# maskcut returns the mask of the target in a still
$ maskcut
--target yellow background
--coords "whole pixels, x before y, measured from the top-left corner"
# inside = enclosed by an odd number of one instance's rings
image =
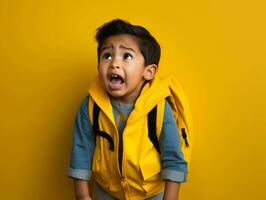
[[[145,26],[160,42],[162,49],[162,56],[160,64],[160,73],[167,75],[175,75],[188,95],[194,120],[195,144],[189,176],[190,181],[182,186],[180,200],[266,200],[265,184],[266,176],[266,162],[265,158],[266,110],[265,102],[266,98],[266,13],[265,1],[226,0],[150,1],[139,0],[129,1],[41,0],[0,0],[0,87],[1,91],[0,140],[0,198],[8,200],[44,200],[73,199],[72,181],[66,177],[72,140],[72,124],[79,104],[86,94],[89,85],[96,72],[96,43],[94,39],[95,29],[105,22],[115,18],[128,19],[131,23]]]

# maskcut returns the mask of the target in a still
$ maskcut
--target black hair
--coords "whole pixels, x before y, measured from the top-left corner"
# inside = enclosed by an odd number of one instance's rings
[[[97,51],[98,55],[98,62],[99,62],[101,50],[103,44],[106,39],[111,36],[123,34],[127,34],[132,35],[138,38],[139,40],[139,47],[140,51],[144,58],[145,62],[145,66],[152,64],[156,64],[158,66],[160,58],[161,51],[159,43],[156,40],[144,27],[136,25],[133,25],[126,21],[119,19],[115,19],[111,21],[104,24],[98,28],[97,27],[95,38],[98,43]]]

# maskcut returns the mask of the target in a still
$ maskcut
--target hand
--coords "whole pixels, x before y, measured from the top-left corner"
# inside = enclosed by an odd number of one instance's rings
[[[77,198],[77,200],[91,200],[93,199],[89,196],[81,198]]]
[[[82,180],[74,179],[74,184],[76,200],[92,200],[91,195],[90,197],[90,193],[88,181]]]
[[[163,200],[178,200],[179,191],[180,187],[180,184],[175,182],[167,181],[165,183],[165,188]]]

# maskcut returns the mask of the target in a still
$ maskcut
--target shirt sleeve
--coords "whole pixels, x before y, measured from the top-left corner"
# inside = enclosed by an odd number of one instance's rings
[[[161,178],[164,180],[168,180],[176,182],[186,182],[187,178],[187,163],[184,159],[183,153],[182,153],[180,145],[180,138],[179,138],[177,125],[173,115],[172,109],[167,101],[165,101],[165,107],[163,125],[161,134],[159,140],[160,144],[161,156],[161,167],[162,165]]]
[[[76,115],[75,122],[74,120],[73,134],[73,138],[71,156],[69,165],[68,170],[68,177],[85,180],[89,180],[91,177],[91,165],[94,151],[95,143],[95,137],[93,131],[93,129],[88,117],[88,103],[89,97],[87,96],[81,103]]]

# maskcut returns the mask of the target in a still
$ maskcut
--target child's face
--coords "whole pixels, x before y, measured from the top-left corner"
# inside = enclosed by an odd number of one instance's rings
[[[145,80],[151,80],[154,76],[157,66],[155,65],[151,65],[145,66],[144,58],[140,51],[138,44],[138,40],[136,37],[126,34],[117,35],[108,37],[104,42],[101,49],[100,57],[98,67],[98,71],[99,77],[109,95],[110,95],[117,100],[123,103],[133,103],[138,97]]]

